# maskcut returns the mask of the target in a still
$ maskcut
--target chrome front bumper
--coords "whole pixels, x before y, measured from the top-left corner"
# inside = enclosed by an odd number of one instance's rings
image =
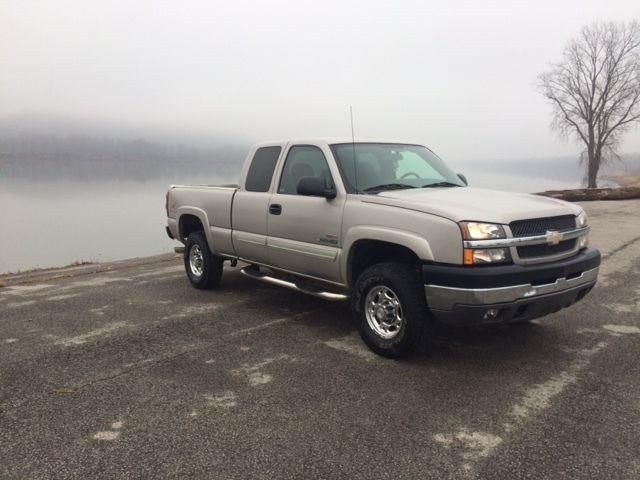
[[[599,267],[582,272],[579,276],[568,278],[557,278],[554,282],[539,285],[525,284],[492,288],[461,288],[428,284],[424,286],[425,294],[428,306],[432,309],[439,310],[453,310],[456,305],[468,305],[472,306],[511,303],[521,300],[532,300],[539,296],[562,293],[572,290],[592,286],[596,283]]]

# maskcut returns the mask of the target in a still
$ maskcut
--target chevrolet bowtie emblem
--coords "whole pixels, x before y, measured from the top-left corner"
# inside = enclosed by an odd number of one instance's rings
[[[563,239],[563,235],[561,232],[555,231],[547,231],[546,234],[546,241],[548,245],[558,245]]]

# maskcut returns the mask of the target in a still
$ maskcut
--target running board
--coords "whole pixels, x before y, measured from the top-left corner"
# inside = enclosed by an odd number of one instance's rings
[[[277,278],[260,271],[254,267],[245,267],[240,270],[243,275],[258,280],[275,285],[283,287],[330,301],[342,301],[348,299],[348,295],[337,293],[319,290],[304,288],[301,287],[292,282]]]

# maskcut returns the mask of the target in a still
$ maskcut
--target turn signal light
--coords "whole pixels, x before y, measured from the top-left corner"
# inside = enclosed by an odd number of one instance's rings
[[[474,263],[473,254],[473,250],[469,249],[464,249],[464,265],[473,265]]]

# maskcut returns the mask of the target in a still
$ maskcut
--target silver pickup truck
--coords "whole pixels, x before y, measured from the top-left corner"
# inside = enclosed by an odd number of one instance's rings
[[[221,280],[224,262],[248,264],[240,270],[247,276],[330,300],[351,300],[352,311],[363,341],[377,354],[399,358],[428,335],[436,321],[459,325],[525,321],[557,311],[582,299],[596,283],[600,261],[600,251],[588,247],[589,229],[584,211],[578,205],[534,195],[499,192],[469,187],[463,175],[456,174],[426,146],[398,142],[307,139],[264,143],[254,146],[246,158],[239,185],[209,186],[172,186],[166,195],[167,235],[183,243],[185,271],[194,288],[213,289]]]

